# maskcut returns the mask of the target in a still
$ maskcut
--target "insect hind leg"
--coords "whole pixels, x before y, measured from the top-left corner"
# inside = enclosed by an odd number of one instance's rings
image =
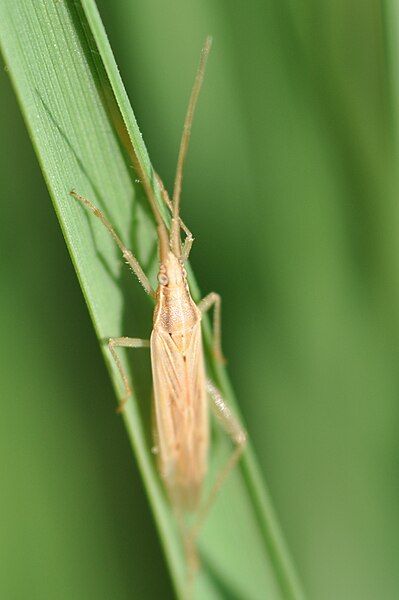
[[[210,395],[212,402],[211,406],[219,424],[236,446],[225,463],[221,468],[211,489],[204,503],[200,508],[195,522],[190,530],[188,543],[195,547],[199,533],[214,503],[218,493],[225,482],[229,474],[234,468],[238,462],[245,448],[247,441],[247,434],[230,408],[224,399],[219,389],[214,385],[212,381],[207,380],[206,384],[208,393]]]

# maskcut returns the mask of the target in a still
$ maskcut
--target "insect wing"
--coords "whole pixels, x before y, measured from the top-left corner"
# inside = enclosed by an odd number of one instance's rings
[[[160,472],[172,499],[176,504],[188,510],[194,510],[199,502],[202,484],[206,471],[209,436],[208,412],[201,330],[199,321],[184,337],[183,346],[178,347],[172,336],[162,328],[154,328],[151,338],[151,357],[154,388],[155,420]]]

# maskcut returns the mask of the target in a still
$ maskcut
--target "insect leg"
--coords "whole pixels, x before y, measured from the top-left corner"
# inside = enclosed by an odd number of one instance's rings
[[[226,403],[219,389],[214,385],[212,381],[206,380],[207,390],[212,400],[212,408],[215,415],[222,428],[228,435],[236,446],[227,461],[221,468],[205,502],[200,509],[197,519],[191,530],[191,538],[193,545],[198,535],[200,530],[212,506],[219,491],[223,485],[230,471],[234,468],[245,448],[247,440],[247,434],[230,408]]]
[[[123,255],[146,292],[151,296],[155,297],[155,293],[148,279],[138,261],[132,252],[124,245],[122,241],[116,233],[112,225],[107,219],[102,211],[91,202],[91,201],[77,193],[75,190],[71,190],[70,195],[87,207],[96,217],[98,217],[109,232],[114,240],[121,250]]]
[[[221,346],[221,296],[215,292],[211,292],[200,301],[198,305],[199,310],[204,313],[210,309],[214,304],[213,329],[213,351],[216,358],[222,364],[226,362],[225,358],[224,358]]]
[[[245,431],[225,401],[219,389],[211,381],[207,379],[206,384],[207,391],[212,400],[211,406],[216,417],[221,426],[231,439],[236,446],[228,459],[219,471],[208,495],[205,501],[199,509],[193,525],[188,528],[181,516],[177,515],[179,526],[183,540],[188,568],[188,592],[190,599],[193,588],[196,572],[198,571],[199,563],[197,548],[197,541],[200,531],[219,492],[230,472],[234,468],[241,456],[245,448],[247,440],[247,436]]]
[[[181,218],[179,218],[180,227],[186,236],[183,246],[182,251],[182,257],[185,262],[188,259],[194,239],[194,238],[191,232],[187,227]],[[155,173],[156,178],[158,182],[160,189],[162,198],[164,202],[172,213],[173,211],[172,203],[170,199],[169,195],[159,175]],[[173,223],[173,216],[172,221]]]
[[[136,338],[122,337],[117,338],[110,338],[108,342],[108,346],[113,358],[122,378],[125,390],[125,395],[118,407],[117,412],[122,412],[126,403],[132,392],[126,372],[118,355],[115,348],[118,347],[141,348],[145,348],[150,346],[150,341]]]

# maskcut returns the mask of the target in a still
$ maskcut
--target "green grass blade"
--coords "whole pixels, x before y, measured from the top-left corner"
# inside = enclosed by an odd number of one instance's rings
[[[128,335],[149,336],[150,308],[134,281],[128,278],[120,257],[106,231],[69,198],[68,191],[74,188],[104,208],[123,239],[130,240],[141,261],[153,276],[155,265],[155,231],[141,188],[134,184],[134,175],[120,140],[123,133],[118,106],[143,176],[151,177],[151,165],[94,3],[86,0],[82,2],[45,2],[4,0],[0,7],[0,31],[2,50],[66,240],[109,369],[118,395],[122,393],[122,387],[104,342],[111,336]],[[221,494],[204,529],[201,541],[203,570],[198,582],[198,598],[236,597],[249,598],[301,598],[302,594],[284,544],[263,482],[252,453],[249,448],[240,467],[233,473]],[[151,449],[148,375],[138,386],[137,398],[129,403],[124,415],[126,426],[154,513],[177,593],[182,597],[184,588],[184,562],[174,522],[157,475]],[[225,372],[214,364],[210,366],[228,399],[235,403]],[[124,358],[126,367],[140,380],[140,375],[131,356]],[[227,445],[217,436],[218,453],[225,454]],[[193,282],[195,294],[199,291]]]

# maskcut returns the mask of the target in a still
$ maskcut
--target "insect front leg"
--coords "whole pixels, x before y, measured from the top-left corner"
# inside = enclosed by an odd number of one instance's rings
[[[191,232],[187,227],[181,218],[179,218],[180,227],[186,236],[183,244],[182,253],[182,260],[187,261],[190,253],[194,238]],[[168,207],[171,212],[173,212],[172,202],[160,176],[156,172],[156,178],[158,182],[160,189],[162,198],[164,202]]]
[[[213,326],[213,351],[216,358],[222,365],[227,361],[223,355],[221,344],[221,296],[215,292],[211,292],[200,301],[198,305],[199,310],[204,314],[206,312],[214,305]]]
[[[146,348],[150,346],[150,341],[136,338],[122,337],[118,338],[110,338],[108,342],[108,346],[113,358],[122,378],[125,390],[125,395],[118,407],[117,412],[122,412],[126,403],[132,392],[131,386],[130,386],[127,374],[116,351],[116,347],[141,348]]]
[[[239,460],[245,448],[247,441],[247,434],[230,408],[224,399],[220,391],[211,380],[207,380],[206,383],[207,390],[212,402],[211,406],[219,424],[235,445],[235,448],[226,462],[221,468],[211,489],[206,500],[200,509],[197,519],[191,530],[190,535],[191,542],[193,546],[201,528],[214,502],[219,491],[223,485],[231,470],[232,471]]]
[[[150,283],[141,266],[131,250],[128,249],[116,233],[113,227],[102,211],[89,200],[72,189],[70,195],[87,207],[103,224],[109,232],[116,243],[122,252],[123,256],[132,269],[144,289],[150,296],[155,297],[155,292]]]

